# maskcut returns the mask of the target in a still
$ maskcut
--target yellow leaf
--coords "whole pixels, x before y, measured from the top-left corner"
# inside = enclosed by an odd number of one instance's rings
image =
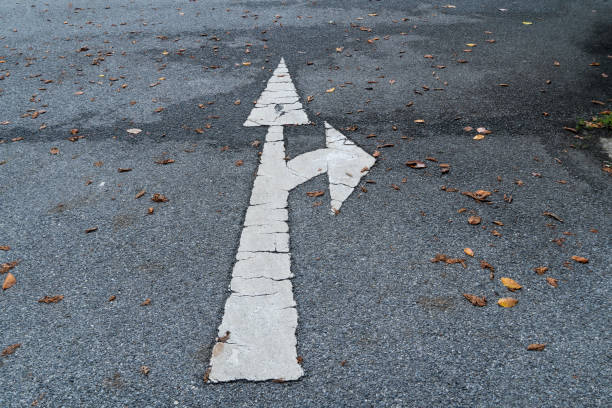
[[[243,62],[242,65],[245,66],[250,66],[251,64],[251,62]]]
[[[498,305],[502,307],[510,308],[515,306],[518,302],[518,300],[513,298],[507,297],[506,298],[502,298],[498,300]]]
[[[170,53],[168,51],[164,50],[162,53],[162,55],[167,55]]]
[[[485,136],[481,134],[477,134],[477,135],[473,137],[473,140],[481,140],[485,138]]]
[[[335,87],[332,88],[328,89],[325,91],[328,93],[333,93],[335,91]]]
[[[503,285],[507,287],[510,291],[515,291],[521,289],[522,287],[519,283],[514,280],[510,278],[504,277],[500,279]]]
[[[523,21],[522,24],[525,25],[531,25],[534,23],[527,21]]]
[[[8,289],[13,286],[16,282],[16,280],[13,274],[9,272],[6,277],[2,286],[3,291],[4,290]]]
[[[478,44],[472,43],[467,43],[466,46],[470,47],[474,47]]]
[[[464,251],[467,255],[473,257],[474,255],[474,254],[473,250],[469,248],[465,248]]]

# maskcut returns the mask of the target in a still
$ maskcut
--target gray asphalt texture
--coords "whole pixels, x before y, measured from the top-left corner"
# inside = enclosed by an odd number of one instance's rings
[[[609,107],[612,66],[612,4],[608,1],[454,1],[455,9],[424,1],[168,1],[28,1],[2,1],[0,16],[0,123],[0,174],[0,245],[10,245],[11,251],[0,251],[0,262],[22,260],[12,271],[18,283],[0,294],[0,349],[21,342],[15,353],[0,357],[0,407],[77,407],[322,406],[582,407],[611,406],[611,250],[610,175],[600,169],[610,158],[562,129]],[[280,57],[284,57],[301,98],[315,96],[305,107],[314,125],[285,129],[289,156],[324,146],[324,119],[368,151],[381,153],[363,192],[356,190],[336,217],[329,214],[329,195],[311,199],[305,192],[328,188],[325,175],[300,186],[290,194],[290,222],[295,296],[299,313],[298,348],[307,375],[297,382],[204,384],[203,379],[222,314],[234,258],[258,160],[255,140],[263,141],[266,129],[241,127]],[[406,160],[425,160],[429,155],[452,167],[442,175],[434,161],[421,171],[404,166]],[[438,253],[467,259],[467,267],[429,262]],[[460,191],[492,190],[491,205],[478,203]],[[511,294],[498,280],[505,276],[517,280],[524,288]],[[493,132],[478,142],[463,127],[485,127]],[[461,294],[486,295],[487,307],[473,307]],[[506,310],[495,303],[505,295],[519,299],[518,305]],[[57,305],[36,302],[44,295],[65,296]],[[482,259],[496,267],[494,280],[478,265]],[[547,343],[543,352],[525,350],[530,343]],[[479,227],[466,223],[472,213],[483,217]],[[168,203],[152,203],[153,193],[165,194]],[[21,116],[30,109],[47,111],[34,118]],[[571,261],[573,254],[590,259],[586,265]],[[557,289],[545,282],[546,275],[560,280]],[[541,265],[551,268],[544,276],[532,271]],[[542,215],[545,210],[557,214],[564,223]],[[72,143],[70,129],[85,137]],[[155,164],[164,157],[176,160],[170,165]],[[136,136],[125,132],[128,127],[144,130]],[[462,253],[467,246],[475,251],[474,259]]]

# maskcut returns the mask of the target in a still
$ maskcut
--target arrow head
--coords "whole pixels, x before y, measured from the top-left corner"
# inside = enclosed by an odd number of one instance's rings
[[[331,207],[333,212],[339,210],[342,204],[350,195],[358,184],[362,177],[366,175],[371,167],[375,162],[375,158],[361,148],[326,122],[325,123],[326,130],[327,162],[327,171],[330,185]]]
[[[260,96],[255,106],[243,126],[252,126],[299,125],[310,123],[308,118],[299,100],[299,96],[289,74],[288,70],[282,57],[272,76],[268,81],[267,86]]]

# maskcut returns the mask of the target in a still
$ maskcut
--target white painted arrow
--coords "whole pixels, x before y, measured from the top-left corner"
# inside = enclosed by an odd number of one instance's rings
[[[282,58],[244,126],[269,126],[246,216],[230,284],[231,293],[226,303],[223,319],[218,331],[219,338],[213,349],[210,363],[209,382],[222,382],[242,379],[254,381],[274,380],[296,380],[304,374],[297,360],[296,343],[297,312],[292,290],[289,247],[288,204],[289,191],[316,176],[326,172],[330,182],[331,210],[335,214],[376,160],[326,122],[326,148],[302,154],[289,161],[285,160],[283,125],[298,125],[310,123]]]

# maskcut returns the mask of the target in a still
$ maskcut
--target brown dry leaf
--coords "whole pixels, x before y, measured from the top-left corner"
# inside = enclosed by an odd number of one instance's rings
[[[527,346],[527,350],[532,351],[542,351],[545,349],[546,345],[547,344],[541,344],[533,343],[535,344],[530,344]]]
[[[546,279],[547,283],[553,287],[558,287],[558,279],[557,279],[550,277],[546,277]]]
[[[162,112],[165,108],[163,107],[158,107],[153,110],[157,113],[158,113]]]
[[[482,269],[488,269],[492,271],[494,271],[495,270],[493,266],[487,262],[483,260],[481,260],[480,265]]]
[[[491,192],[484,190],[478,190],[474,192],[462,192],[461,194],[472,198],[480,202],[490,202],[490,201],[486,199],[492,194]]]
[[[395,184],[391,184],[391,187],[395,190],[400,190],[400,187],[399,186]]]
[[[473,257],[474,255],[474,251],[470,248],[464,248],[464,253],[465,253],[469,256]]]
[[[235,101],[234,100],[234,105],[240,105],[241,103],[240,99],[239,99]]]
[[[445,262],[447,264],[454,264],[459,263],[465,268],[467,268],[466,260],[465,259],[457,258],[449,258],[447,255],[443,254],[436,254],[435,257],[430,260],[433,263],[441,262]]]
[[[37,303],[47,303],[45,304],[53,303],[57,303],[62,300],[63,300],[64,296],[62,295],[57,295],[55,296],[45,296],[37,301],[39,302]]]
[[[108,300],[110,302],[115,301],[116,299],[116,295],[111,295]]]
[[[17,349],[21,347],[21,343],[16,343],[5,348],[0,354],[2,356],[7,356],[13,354]]]
[[[149,298],[146,299],[139,305],[143,306],[147,306],[151,304],[151,299]]]
[[[471,126],[467,126],[463,128],[464,131],[469,132],[473,131],[473,128]]]
[[[335,91],[335,87],[332,88],[328,89],[327,88],[326,93],[333,93]]]
[[[546,272],[547,272],[549,268],[547,267],[543,267],[537,267],[533,269],[538,275],[542,275]]]
[[[170,164],[175,162],[175,160],[170,158],[166,159],[160,160],[155,161],[156,164],[165,165]]]
[[[85,233],[89,233],[94,232],[98,230],[98,227],[91,227],[93,228],[89,228],[85,230]]]
[[[588,258],[583,257],[579,256],[573,256],[570,258],[579,263],[581,263],[585,264],[589,262]]]
[[[227,341],[230,337],[230,331],[226,331],[225,335],[217,338],[217,342],[219,342],[223,343]]]
[[[492,223],[499,226],[503,226],[504,225],[503,222],[499,221],[493,221]]]
[[[16,279],[12,273],[8,272],[8,273],[3,283],[2,288],[4,290],[6,290],[10,288],[16,283]]]
[[[57,155],[60,151],[59,152],[59,148],[56,147],[52,147],[50,150],[50,154],[55,155]]]
[[[100,167],[104,164],[103,163],[102,161],[96,161],[98,162],[94,162],[93,165],[96,167]]]
[[[514,307],[518,302],[518,300],[514,298],[508,297],[504,297],[506,298],[500,298],[497,303],[498,303],[498,305],[502,307],[509,308]]]
[[[146,191],[144,190],[139,191],[135,196],[135,199],[139,199],[140,198],[146,194]]]
[[[138,134],[142,132],[142,130],[137,128],[129,128],[131,129],[127,129],[126,131],[131,134],[135,134],[134,135]]]
[[[472,294],[463,294],[463,295],[472,305],[476,306],[483,307],[487,304],[486,297],[484,296],[480,297]]]
[[[418,160],[411,160],[413,161],[408,161],[404,164],[407,166],[411,168],[418,169],[426,168],[427,167],[426,163],[423,162]]]
[[[70,130],[71,135],[77,135],[75,134],[79,133],[79,129],[74,128]]]
[[[309,103],[313,101],[314,100],[314,96],[310,95],[308,96],[307,97],[307,103]]]
[[[303,363],[303,357],[301,356],[297,356],[296,360],[299,365],[302,365]]]
[[[169,200],[167,197],[162,194],[159,193],[155,193],[151,198],[152,201],[155,202],[168,202]]]
[[[492,131],[487,129],[484,127],[479,127],[476,129],[478,133],[483,134],[491,134],[492,132]]]
[[[235,162],[235,166],[239,167],[243,165],[244,163],[244,161],[240,159]]]
[[[426,54],[425,56],[424,54],[424,58],[429,59],[433,59],[434,57],[434,56],[430,54]]]
[[[6,273],[17,266],[20,262],[20,260],[10,262],[1,264],[0,270],[0,274],[2,274]]]
[[[150,372],[150,368],[148,366],[144,365],[140,367],[140,371],[142,375],[148,376]]]
[[[482,134],[478,134],[473,137],[473,140],[482,140],[486,137]]]
[[[0,250],[7,251],[9,251],[11,248],[8,246],[0,246]]]
[[[542,213],[543,216],[547,216],[556,220],[560,222],[565,222],[559,216],[554,213],[547,211],[546,211]]]
[[[128,172],[132,171],[132,168],[118,168],[118,172],[121,173]]]
[[[481,222],[481,217],[479,216],[470,216],[468,219],[468,223],[471,225],[479,225]]]
[[[325,192],[322,190],[318,190],[320,191],[316,191],[306,192],[307,196],[312,197],[316,197],[323,196]]]
[[[380,156],[380,152],[377,150],[375,150],[372,154],[373,157],[376,158]]]
[[[148,216],[149,215],[152,215],[154,213],[154,209],[153,207],[149,207],[147,211]]]
[[[413,123],[420,124],[425,124],[425,121],[422,119],[418,119],[413,121],[415,122]]]
[[[522,287],[519,283],[514,280],[510,278],[505,277],[501,277],[500,280],[504,286],[508,288],[511,292],[512,291],[520,290]]]
[[[203,381],[204,383],[208,383],[211,370],[212,370],[212,367],[208,367],[205,372],[203,376]]]

